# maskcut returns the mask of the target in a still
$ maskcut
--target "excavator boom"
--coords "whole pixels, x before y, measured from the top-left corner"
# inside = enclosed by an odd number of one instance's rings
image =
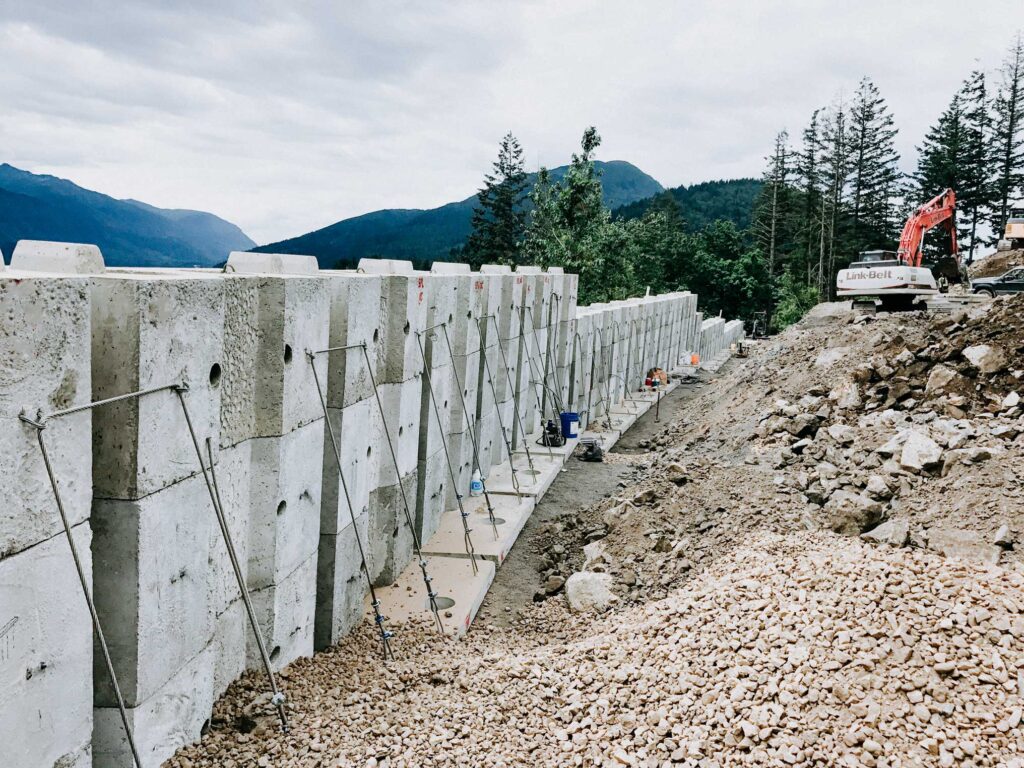
[[[950,235],[952,256],[959,261],[955,224],[955,192],[951,189],[947,189],[930,201],[921,206],[908,218],[901,235],[898,253],[898,259],[909,266],[920,267],[923,259],[923,246],[925,235],[931,229],[942,224]]]

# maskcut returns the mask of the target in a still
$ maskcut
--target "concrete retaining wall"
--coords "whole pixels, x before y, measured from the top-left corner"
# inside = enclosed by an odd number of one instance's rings
[[[124,733],[104,668],[94,664],[91,625],[32,429],[17,418],[166,384],[187,383],[186,402],[205,457],[209,439],[224,513],[274,667],[339,642],[365,615],[368,578],[378,585],[394,584],[413,558],[413,533],[427,543],[467,493],[474,468],[485,478],[510,462],[509,448],[535,450],[544,425],[562,409],[578,411],[583,429],[603,430],[636,399],[650,368],[670,370],[723,355],[743,335],[742,323],[700,318],[695,295],[683,292],[577,307],[578,277],[558,270],[438,264],[428,273],[415,272],[409,262],[364,259],[358,270],[319,270],[308,256],[232,253],[226,270],[105,269],[95,247],[38,243],[18,249],[18,268],[0,272],[0,348],[6,371],[0,382],[0,460],[6,469],[0,507],[0,666],[11,692],[0,707],[0,743],[16,745],[14,765],[130,766]],[[167,390],[52,421],[45,433],[145,764],[156,767],[178,747],[198,737],[216,697],[247,668],[259,666],[257,646],[176,393]],[[337,438],[340,466],[327,429]]]

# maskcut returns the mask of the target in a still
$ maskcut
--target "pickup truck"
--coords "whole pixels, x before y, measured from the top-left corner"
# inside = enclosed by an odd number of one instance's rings
[[[971,280],[971,291],[976,294],[982,294],[990,296],[1001,294],[1006,294],[1024,292],[1024,267],[1016,267],[997,277],[979,278]]]

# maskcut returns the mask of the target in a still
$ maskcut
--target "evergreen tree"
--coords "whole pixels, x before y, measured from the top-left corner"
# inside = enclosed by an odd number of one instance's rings
[[[769,326],[771,322],[777,267],[780,260],[780,244],[788,212],[788,179],[790,172],[790,157],[788,143],[788,133],[784,130],[777,134],[772,155],[766,159],[768,163],[763,179],[764,185],[756,205],[754,225],[755,234],[762,251],[767,255],[766,269],[769,285],[765,295],[767,300],[764,308]]]
[[[964,82],[936,123],[928,132],[919,148],[918,168],[915,177],[918,186],[917,197],[920,202],[927,201],[947,188],[952,188],[958,197],[958,238],[967,243],[968,263],[972,262],[977,244],[977,228],[982,211],[990,202],[988,135],[988,110],[983,72],[975,71]]]
[[[875,85],[866,76],[861,81],[849,112],[850,193],[849,210],[856,239],[855,250],[874,246],[878,240],[893,239],[893,200],[896,195],[900,174],[898,167],[899,158],[894,141],[897,132],[892,115]]]
[[[821,171],[819,160],[822,150],[820,121],[821,109],[817,109],[812,114],[810,122],[802,134],[802,146],[796,157],[794,170],[796,187],[803,197],[802,208],[798,226],[798,232],[803,248],[802,258],[803,266],[802,272],[806,275],[805,282],[809,285],[813,280],[813,271],[814,260],[810,257],[815,251],[820,223],[818,217],[821,195]]]
[[[993,159],[995,170],[992,224],[996,237],[1002,237],[1008,216],[1010,202],[1024,192],[1024,38],[1019,32],[1001,68],[1001,81],[994,105],[993,138]]]
[[[471,265],[477,268],[484,263],[506,264],[512,266],[518,265],[526,230],[527,216],[524,204],[527,198],[527,178],[524,168],[523,151],[517,139],[509,132],[502,139],[492,173],[486,174],[484,187],[477,194],[478,205],[473,212],[471,233],[466,243],[465,252]]]
[[[844,104],[841,100],[826,112],[822,132],[820,164],[823,192],[821,198],[819,239],[818,246],[818,262],[816,277],[819,293],[824,301],[834,296],[837,268],[836,237],[837,224],[841,223],[841,209],[850,172],[850,157],[847,115]]]

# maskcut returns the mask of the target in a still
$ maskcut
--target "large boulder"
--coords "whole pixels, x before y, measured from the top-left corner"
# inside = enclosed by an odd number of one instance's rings
[[[839,488],[831,494],[822,509],[826,526],[837,533],[850,534],[858,534],[865,528],[875,524],[881,520],[884,512],[884,504],[865,495]]]
[[[943,450],[941,446],[928,436],[916,430],[912,430],[908,433],[900,455],[900,464],[905,469],[918,472],[930,470],[938,466],[941,462]]]
[[[930,528],[927,532],[928,548],[936,551],[947,557],[956,558],[979,563],[993,565],[997,563],[1002,550],[999,546],[983,541],[979,535],[974,532],[953,528]]]
[[[605,612],[616,599],[611,591],[612,577],[605,573],[581,571],[571,574],[565,584],[566,599],[572,612]]]
[[[926,383],[925,390],[927,394],[938,394],[949,390],[951,386],[960,376],[955,370],[947,366],[939,364],[933,367]]]
[[[1004,369],[1007,364],[1006,356],[1000,348],[984,344],[967,347],[962,350],[962,355],[968,362],[982,373],[989,374],[998,372]]]
[[[909,523],[905,520],[889,520],[862,534],[861,538],[870,542],[887,544],[894,547],[902,547],[907,541],[909,537]]]

